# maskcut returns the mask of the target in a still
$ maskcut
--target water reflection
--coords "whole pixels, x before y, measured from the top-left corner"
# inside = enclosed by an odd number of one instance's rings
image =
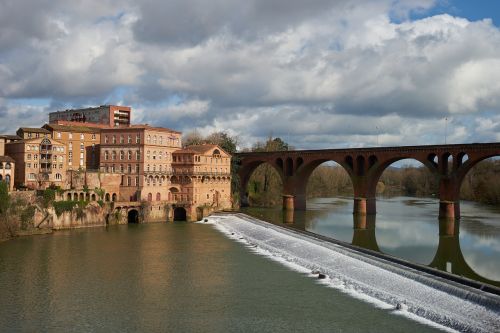
[[[374,251],[394,255],[457,275],[496,286],[500,286],[500,281],[495,280],[499,270],[498,263],[491,268],[492,273],[485,277],[467,263],[461,248],[461,238],[465,237],[466,243],[470,243],[471,239],[471,232],[476,238],[478,233],[492,235],[484,231],[485,226],[480,224],[470,227],[470,221],[466,219],[467,230],[461,236],[459,220],[417,219],[418,214],[412,211],[402,223],[395,212],[377,216],[373,215],[363,216],[350,213],[346,207],[338,209],[343,204],[327,205],[327,201],[323,200],[312,205],[313,209],[305,211],[283,211],[279,209],[248,208],[243,211],[248,214],[267,221],[278,224],[282,223],[292,227],[326,236]],[[488,255],[498,258],[495,247],[489,247],[489,254],[484,255],[478,251],[473,252],[478,262],[482,258],[488,262]],[[405,200],[411,203],[412,207],[427,207],[427,200]],[[328,209],[318,209],[318,206],[328,206]],[[472,245],[466,244],[466,248],[469,252]]]

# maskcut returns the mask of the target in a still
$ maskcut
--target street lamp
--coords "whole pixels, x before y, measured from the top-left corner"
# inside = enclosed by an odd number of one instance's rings
[[[445,117],[445,146],[447,143],[447,121],[448,121],[447,117]]]

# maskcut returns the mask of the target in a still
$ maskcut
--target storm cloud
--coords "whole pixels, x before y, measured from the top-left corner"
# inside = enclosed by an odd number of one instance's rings
[[[271,135],[280,136],[298,148],[320,148],[346,146],[441,143],[445,118],[449,129],[448,142],[498,141],[500,97],[500,30],[488,19],[473,21],[445,14],[412,19],[412,13],[423,13],[435,5],[435,1],[395,0],[358,1],[236,0],[89,1],[77,6],[61,1],[0,1],[0,131],[7,132],[28,122],[20,114],[31,113],[30,125],[48,120],[47,113],[56,109],[108,103],[131,105],[134,110],[134,121],[187,131],[195,129],[205,132],[224,130],[239,136],[243,147]]]

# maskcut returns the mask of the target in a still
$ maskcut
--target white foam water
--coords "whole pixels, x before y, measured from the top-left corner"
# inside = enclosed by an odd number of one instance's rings
[[[392,312],[447,331],[476,332],[500,332],[500,297],[453,283],[441,278],[433,276],[377,258],[371,257],[332,243],[314,238],[304,234],[254,219],[242,214],[232,214],[228,215],[213,215],[204,223],[213,225],[228,237],[246,245],[254,252],[272,259],[294,270],[317,278],[318,275],[310,272],[317,271],[327,276],[318,282],[335,288],[356,298],[370,303],[377,307],[385,309],[396,309]]]

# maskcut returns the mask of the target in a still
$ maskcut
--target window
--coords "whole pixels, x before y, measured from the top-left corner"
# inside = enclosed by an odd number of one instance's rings
[[[163,154],[161,150],[158,155],[158,159],[162,160],[160,159],[162,159],[162,154]]]
[[[136,160],[140,160],[141,156],[140,151],[136,151]]]
[[[84,135],[82,132],[80,135],[80,140],[84,140]]]
[[[155,136],[157,135],[153,136],[153,144],[157,144],[157,136]]]
[[[128,151],[128,160],[131,160],[132,158],[132,151]]]
[[[31,163],[28,163],[26,164],[27,168],[31,168]]]
[[[160,145],[164,144],[163,143],[163,137],[161,136],[160,135],[159,140]]]
[[[63,164],[59,164],[59,169],[63,169]]]
[[[150,152],[151,151],[147,150],[147,158],[149,161],[150,157]]]
[[[32,138],[32,133],[27,133],[28,138]]]
[[[109,140],[107,134],[104,138],[104,142],[107,143],[108,143]]]
[[[56,135],[59,140],[61,137],[61,132],[57,132],[57,134]]]
[[[149,134],[147,137],[147,143],[149,144],[151,141],[151,137]]]
[[[127,169],[128,167],[128,172],[129,174],[132,173],[132,167],[129,163],[128,165]]]
[[[132,138],[130,134],[129,134],[127,138],[127,141],[129,144],[132,143]]]
[[[112,143],[115,144],[116,144],[116,137],[114,134],[112,138]]]
[[[120,137],[120,143],[123,144],[124,142],[124,137],[122,134]]]
[[[112,160],[116,160],[116,151],[112,151]]]
[[[150,166],[148,163],[146,171],[147,169],[148,173],[150,170]]]
[[[56,173],[55,178],[57,180],[61,180],[62,179],[62,175],[58,173]]]
[[[31,160],[31,154],[28,154],[27,156],[27,160]]]
[[[124,156],[125,158],[124,154],[125,155],[124,152],[125,151],[120,151],[120,160],[124,160]]]
[[[35,180],[36,179],[36,175],[34,173],[30,173],[28,178],[31,180]]]
[[[96,140],[96,134],[92,134],[91,138],[92,140]]]
[[[138,173],[140,172],[140,165],[138,164],[136,164],[136,169],[135,167],[136,173]]]
[[[140,142],[140,136],[138,133],[136,136],[136,144],[139,144]]]
[[[122,163],[120,166],[120,173],[124,173],[124,166]]]
[[[73,150],[73,145],[70,141],[69,146],[69,150]]]
[[[109,159],[109,153],[110,152],[106,151],[104,153],[104,159],[107,160]]]
[[[34,160],[38,160],[38,154],[34,154],[34,156],[33,154]]]
[[[80,151],[82,151],[82,153],[85,149],[85,147],[83,143],[81,144],[80,145]]]
[[[128,176],[127,181],[127,186],[131,186],[132,181],[130,176],[129,178]]]
[[[153,151],[153,154],[152,157],[154,161],[156,158],[156,151]]]

